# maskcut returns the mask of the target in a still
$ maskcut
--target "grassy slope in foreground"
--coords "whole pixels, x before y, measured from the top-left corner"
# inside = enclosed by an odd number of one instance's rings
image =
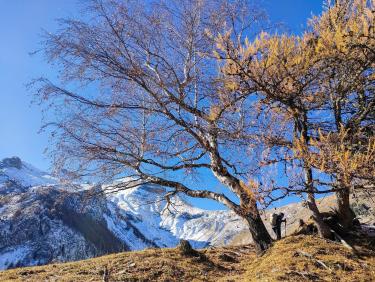
[[[362,249],[360,255],[354,255],[340,244],[310,236],[292,236],[278,242],[263,256],[256,259],[252,247],[244,246],[206,249],[201,251],[207,258],[182,257],[177,249],[151,249],[143,251],[122,253],[81,261],[69,263],[54,264],[45,266],[21,268],[0,272],[0,281],[102,281],[102,272],[107,265],[110,273],[110,281],[242,281],[375,281],[375,256],[374,252]],[[302,254],[312,255],[310,258]]]

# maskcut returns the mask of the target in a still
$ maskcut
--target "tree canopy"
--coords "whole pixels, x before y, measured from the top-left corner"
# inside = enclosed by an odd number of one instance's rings
[[[151,1],[146,4],[138,1],[96,0],[87,5],[87,17],[81,20],[62,19],[59,32],[45,35],[43,45],[47,60],[57,65],[61,72],[61,84],[42,79],[37,81],[37,97],[47,107],[52,139],[51,153],[57,170],[72,178],[93,178],[103,183],[116,177],[128,176],[114,186],[113,190],[126,189],[143,182],[163,185],[171,189],[166,196],[168,202],[177,192],[193,197],[213,199],[225,205],[247,221],[258,250],[263,251],[271,245],[271,239],[260,216],[259,208],[291,195],[301,196],[306,201],[322,237],[330,237],[330,229],[324,222],[315,200],[316,194],[336,193],[343,226],[351,228],[349,196],[353,189],[371,189],[374,182],[375,139],[374,134],[374,71],[375,53],[374,20],[375,6],[374,1],[359,0],[327,2],[324,14],[312,18],[308,29],[301,35],[279,34],[275,32],[264,32],[266,23],[264,13],[247,1]],[[234,200],[210,187],[198,187],[175,178],[179,171],[191,176],[198,171],[210,173],[238,198]]]

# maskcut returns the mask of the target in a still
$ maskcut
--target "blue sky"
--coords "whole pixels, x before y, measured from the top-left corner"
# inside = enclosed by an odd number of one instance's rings
[[[57,27],[54,19],[64,17],[73,17],[78,14],[78,0],[0,0],[0,36],[1,40],[0,47],[0,159],[11,156],[19,156],[24,160],[42,169],[48,170],[50,166],[49,160],[42,154],[48,143],[48,136],[38,133],[41,123],[41,113],[37,105],[31,105],[32,96],[26,88],[26,84],[34,78],[46,76],[52,79],[57,76],[55,70],[45,62],[39,53],[30,57],[29,53],[39,49],[40,35],[42,29],[53,32]],[[322,0],[264,0],[259,1],[267,11],[272,21],[283,22],[292,33],[300,33],[305,26],[307,18],[314,14],[320,14],[322,9]],[[216,208],[216,204],[209,204],[209,208]],[[210,179],[206,182],[211,185],[214,181]]]

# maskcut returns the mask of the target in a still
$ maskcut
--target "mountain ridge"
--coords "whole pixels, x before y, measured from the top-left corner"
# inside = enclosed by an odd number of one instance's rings
[[[151,248],[175,247],[181,239],[187,240],[196,248],[249,244],[252,240],[246,222],[230,211],[224,210],[211,211],[195,207],[179,196],[175,196],[173,208],[167,209],[167,203],[163,197],[168,190],[164,187],[147,184],[110,194],[98,194],[97,198],[90,196],[90,185],[86,184],[79,185],[82,189],[75,190],[59,182],[56,178],[22,161],[16,157],[0,160],[0,270],[23,266],[41,265],[50,263],[80,260],[117,252],[140,250]],[[294,203],[277,208],[278,212],[284,212],[288,223],[285,230],[284,224],[282,234],[291,234],[298,226],[300,219],[309,220],[310,214],[302,203]],[[375,219],[375,205],[370,201],[353,201],[353,208],[363,223],[372,223]],[[326,211],[335,206],[334,195],[319,199],[320,210]],[[269,232],[273,235],[268,219],[273,210],[262,211],[262,217]],[[103,189],[95,186],[94,189]]]
[[[208,211],[194,207],[177,195],[174,200],[174,213],[165,208],[167,204],[163,197],[167,188],[147,184],[108,195],[102,194],[96,197],[88,197],[87,184],[80,191],[73,191],[48,174],[39,170],[15,157],[0,161],[0,228],[1,232],[0,245],[0,270],[19,266],[27,266],[44,264],[56,261],[67,261],[88,258],[109,253],[127,250],[139,250],[152,247],[175,247],[181,239],[188,239],[195,248],[228,244],[236,233],[235,226],[241,226],[244,230],[246,226],[240,218],[228,211]]]

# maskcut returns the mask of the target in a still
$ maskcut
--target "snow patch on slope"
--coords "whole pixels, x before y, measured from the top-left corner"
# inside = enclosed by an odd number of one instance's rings
[[[25,258],[28,254],[30,249],[28,246],[17,246],[5,251],[1,253],[0,260],[0,270],[3,270],[8,268],[11,266],[16,266],[18,262]]]
[[[168,206],[164,196],[170,190],[157,185],[141,184],[137,187],[94,198],[85,199],[85,193],[90,189],[106,190],[111,185],[101,187],[89,184],[77,184],[78,188],[65,186],[54,178],[17,158],[9,158],[0,162],[0,194],[4,196],[0,201],[0,254],[3,269],[17,265],[24,266],[49,263],[53,261],[67,261],[88,258],[113,251],[132,250],[139,250],[151,247],[175,247],[181,239],[189,240],[195,249],[212,245],[222,245],[230,242],[238,230],[246,230],[246,224],[236,215],[227,211],[209,211],[193,207],[182,195],[174,197],[172,206]],[[130,179],[118,179],[113,184],[118,184]],[[117,240],[117,244],[110,244]]]
[[[53,177],[47,173],[42,171],[27,163],[21,161],[20,165],[12,165],[6,160],[11,160],[13,159],[17,161],[18,158],[14,157],[14,158],[3,159],[0,163],[0,182],[9,181],[13,181],[20,185],[24,187],[28,187],[42,185],[54,185],[58,183],[57,179]]]
[[[173,205],[169,207],[163,196],[168,191],[164,188],[159,186],[149,185],[142,185],[142,186],[122,191],[108,196],[108,201],[107,205],[111,215],[106,217],[108,227],[112,232],[116,234],[124,240],[128,240],[127,244],[134,250],[144,249],[145,240],[140,240],[138,235],[133,240],[132,232],[128,232],[131,230],[144,234],[148,234],[148,244],[151,242],[159,247],[173,247],[177,245],[180,239],[189,240],[195,248],[202,248],[208,245],[222,245],[230,242],[236,232],[246,229],[246,224],[237,216],[233,213],[226,211],[208,211],[194,207],[177,195],[173,201]]]

